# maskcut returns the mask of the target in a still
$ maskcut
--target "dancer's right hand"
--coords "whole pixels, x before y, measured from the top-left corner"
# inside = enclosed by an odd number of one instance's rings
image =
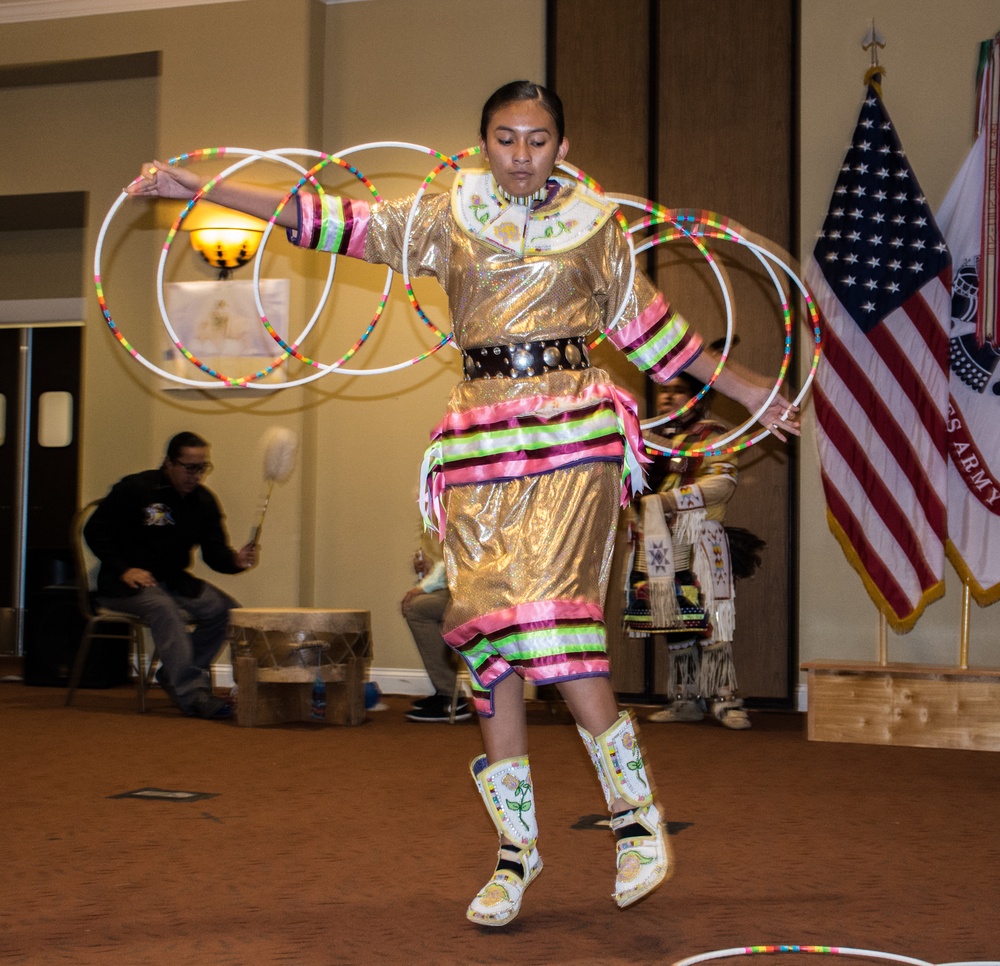
[[[185,200],[191,199],[203,186],[202,180],[190,170],[157,161],[150,161],[142,165],[140,178],[128,186],[126,190],[129,195],[142,197],[149,196]]]

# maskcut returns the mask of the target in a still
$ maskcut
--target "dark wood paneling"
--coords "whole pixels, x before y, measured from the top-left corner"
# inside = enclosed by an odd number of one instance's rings
[[[52,192],[47,193],[8,195],[0,195],[0,231],[14,231],[41,230],[85,227],[87,195],[83,192]]]
[[[550,0],[550,82],[565,101],[572,159],[611,191],[644,195],[668,206],[717,210],[790,250],[793,241],[795,0],[729,0],[724,4],[706,4],[699,0],[651,0],[641,3]],[[794,571],[789,506],[793,495],[793,455],[770,440],[743,456],[739,489],[730,509],[729,522],[753,529],[768,541],[764,566],[755,579],[737,585],[738,614],[735,649],[741,689],[749,698],[788,701],[794,648],[792,613]],[[731,279],[737,302],[735,362],[773,378],[781,360],[783,334],[774,292],[761,268],[746,250],[730,246],[716,249]],[[667,296],[710,341],[725,334],[724,308],[715,281],[691,245],[673,243],[657,248],[647,267]],[[615,690],[631,695],[662,693],[667,663],[656,651],[650,669],[642,644],[621,639],[616,627],[620,606],[613,589],[607,615],[612,644]],[[643,398],[646,384],[612,349],[596,358],[620,383]],[[731,424],[744,421],[743,411],[722,401],[714,412]]]
[[[567,160],[585,170],[610,192],[648,196],[650,185],[651,54],[649,35],[651,0],[551,0],[549,7],[549,84],[558,92],[564,103],[570,148]],[[620,533],[606,612],[612,661],[614,688],[622,693],[642,693],[645,689],[645,642],[627,639],[620,632],[625,542]],[[645,379],[617,350],[604,344],[595,350],[594,363],[608,370],[616,381],[642,400],[645,392]]]
[[[793,3],[744,0],[708,5],[696,0],[672,0],[661,5],[660,46],[671,55],[661,59],[658,200],[673,207],[712,208],[789,249],[792,239]],[[790,617],[791,581],[789,497],[792,484],[788,452],[782,445],[769,441],[742,456],[740,482],[728,514],[728,522],[753,529],[769,543],[762,569],[754,579],[737,584],[737,625],[733,648],[742,692],[749,696],[780,699],[790,696],[789,657],[793,644]],[[716,247],[733,285],[737,309],[735,330],[740,339],[730,358],[755,371],[775,378],[781,359],[783,331],[775,293],[762,269],[746,249],[724,245]],[[658,283],[709,338],[725,334],[724,312],[718,291],[704,267],[679,267],[677,258],[658,272]],[[731,425],[744,419],[743,411],[720,400],[714,411]],[[698,262],[692,250],[683,259]]]

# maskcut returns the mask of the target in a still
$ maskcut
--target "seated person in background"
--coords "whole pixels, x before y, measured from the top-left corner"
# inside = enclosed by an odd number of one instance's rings
[[[414,553],[413,567],[419,581],[403,596],[400,609],[407,622],[425,668],[436,693],[416,701],[406,716],[408,720],[420,722],[450,721],[452,698],[455,692],[456,674],[453,651],[445,642],[442,636],[443,615],[450,599],[444,564],[437,541],[424,540],[427,546]],[[455,720],[468,720],[472,715],[464,695],[456,700]]]
[[[736,488],[737,472],[735,455],[684,457],[658,453],[648,472],[651,491],[637,502],[637,539],[627,591],[626,628],[631,636],[655,636],[668,646],[670,705],[650,715],[648,721],[661,723],[699,721],[708,709],[716,720],[728,729],[745,730],[752,725],[739,697],[732,649],[735,615],[732,565],[729,540],[723,524],[727,504]],[[686,413],[670,423],[654,428],[651,438],[670,448],[687,449],[727,430],[725,426],[706,417],[708,394]],[[656,415],[661,416],[676,411],[700,390],[703,383],[684,374],[656,387]],[[672,553],[658,580],[653,575],[649,559],[665,557],[664,544]],[[746,535],[756,543],[754,551],[764,545],[751,534]]]
[[[182,432],[171,438],[161,467],[127,476],[114,485],[87,522],[84,531],[85,540],[101,562],[96,593],[101,606],[136,615],[148,622],[161,663],[155,677],[183,713],[207,719],[231,717],[232,706],[211,693],[209,667],[224,642],[231,608],[238,605],[229,595],[188,572],[193,547],[199,544],[204,562],[218,573],[237,574],[257,564],[257,547],[251,542],[237,552],[230,545],[216,497],[200,483],[211,468],[207,442],[192,432]]]

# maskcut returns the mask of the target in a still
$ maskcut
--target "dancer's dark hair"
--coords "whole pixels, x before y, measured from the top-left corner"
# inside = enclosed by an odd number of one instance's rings
[[[531,81],[522,80],[508,83],[496,90],[485,103],[482,112],[480,131],[481,138],[485,141],[492,116],[499,110],[508,104],[528,100],[538,100],[552,118],[555,124],[558,140],[562,141],[565,135],[565,125],[562,101],[556,93]]]

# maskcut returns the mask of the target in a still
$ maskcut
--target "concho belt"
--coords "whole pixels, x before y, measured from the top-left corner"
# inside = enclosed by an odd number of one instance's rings
[[[587,369],[590,365],[585,336],[514,344],[477,347],[463,352],[464,371],[466,380],[481,378],[520,378],[534,376],[554,371]]]

